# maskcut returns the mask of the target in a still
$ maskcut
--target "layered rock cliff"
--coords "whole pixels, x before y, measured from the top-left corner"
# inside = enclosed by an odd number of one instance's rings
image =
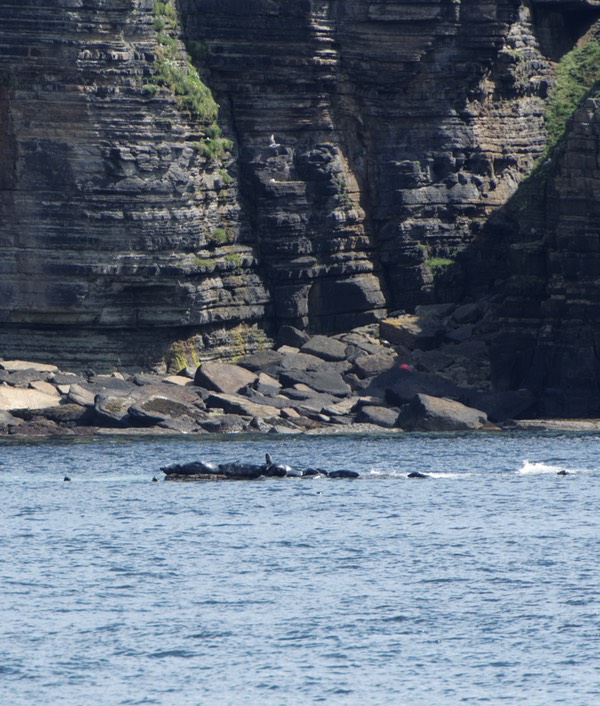
[[[153,3],[148,0],[44,0],[0,5],[0,320],[0,353],[6,357],[33,356],[71,367],[144,367],[240,353],[263,345],[287,322],[314,332],[337,332],[422,303],[497,291],[497,322],[508,333],[496,351],[498,386],[548,385],[523,371],[521,345],[533,352],[532,339],[547,341],[544,370],[550,374],[581,322],[587,322],[590,342],[596,335],[593,305],[577,313],[554,307],[554,331],[565,312],[574,322],[569,334],[538,336],[549,328],[543,314],[557,302],[557,275],[545,263],[532,290],[524,258],[539,263],[536,232],[543,231],[545,260],[571,262],[570,301],[594,298],[593,260],[571,258],[576,244],[561,234],[575,231],[562,209],[573,208],[572,189],[587,203],[598,195],[588,161],[575,176],[571,160],[587,160],[592,138],[576,138],[536,192],[532,226],[505,208],[546,147],[544,108],[557,60],[574,46],[598,16],[599,3],[591,0],[380,0],[183,0]],[[208,85],[220,107],[217,127],[210,109],[194,107],[196,98],[209,104],[201,82]],[[524,305],[542,290],[548,303],[526,320]],[[594,207],[579,203],[577,214],[595,218]],[[579,266],[590,268],[578,295]],[[596,368],[592,344],[586,366]]]
[[[0,98],[0,219],[2,278],[0,285],[1,342],[4,356],[29,354],[64,361],[73,367],[150,366],[165,357],[170,342],[202,332],[189,346],[218,353],[221,341],[235,352],[263,319],[267,297],[252,248],[239,242],[242,224],[231,155],[209,159],[200,148],[211,122],[184,109],[171,85],[157,85],[156,64],[162,53],[152,3],[141,0],[108,0],[102,3],[62,0],[58,3],[29,0],[0,6],[2,56]],[[174,45],[181,71],[187,71],[183,43],[167,36]]]
[[[319,296],[311,298],[310,281],[330,278],[339,240],[346,241],[346,267],[375,270],[390,308],[410,308],[427,297],[435,267],[448,262],[475,237],[488,215],[511,195],[544,147],[543,100],[553,71],[540,51],[529,6],[518,1],[428,0],[419,3],[346,1],[297,2],[185,0],[181,2],[186,34],[205,43],[211,83],[239,138],[243,193],[251,209],[260,251],[276,264],[268,268],[271,285],[288,299],[293,290],[297,311],[285,310],[284,315],[319,317]],[[290,290],[287,271],[292,257],[299,282]],[[373,265],[355,257],[362,248]],[[271,135],[280,147],[269,149]],[[336,162],[327,155],[334,149]]]

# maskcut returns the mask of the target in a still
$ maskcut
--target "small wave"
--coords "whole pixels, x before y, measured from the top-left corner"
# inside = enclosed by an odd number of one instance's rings
[[[518,470],[517,473],[522,474],[556,474],[560,472],[565,472],[572,473],[576,472],[574,469],[564,466],[548,464],[543,462],[530,462],[529,460],[525,459],[522,465]]]
[[[404,479],[408,477],[408,474],[415,470],[411,468],[407,468],[402,470],[392,470],[392,471],[377,469],[370,469],[363,477],[374,479]],[[427,469],[420,469],[420,472],[432,478],[463,478],[472,474],[444,471],[431,471]]]
[[[447,472],[437,472],[435,471],[427,474],[431,476],[431,477],[436,478],[462,478],[472,475],[469,473]]]
[[[374,468],[366,472],[363,477],[372,478],[384,479],[391,478],[400,478],[406,476],[407,471],[393,470],[385,470]]]

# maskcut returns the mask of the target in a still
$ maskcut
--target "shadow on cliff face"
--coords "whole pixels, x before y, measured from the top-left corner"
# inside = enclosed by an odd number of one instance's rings
[[[211,81],[236,136],[239,149],[240,184],[250,242],[256,246],[272,296],[274,324],[290,323],[329,333],[347,327],[354,311],[354,325],[386,307],[411,310],[431,295],[431,270],[447,262],[478,234],[478,227],[505,199],[519,175],[531,166],[531,144],[539,135],[542,114],[530,99],[543,91],[543,77],[536,83],[523,81],[517,72],[544,72],[548,68],[530,45],[529,17],[521,19],[519,0],[403,3],[335,2],[306,3],[255,0],[251,3],[180,0],[187,36],[206,45],[206,62]],[[526,46],[523,61],[513,67],[513,47]],[[327,152],[339,154],[326,164]],[[502,84],[501,92],[486,84]]]
[[[600,18],[600,7],[596,0],[531,0],[532,12],[534,23],[542,52],[554,61],[558,61],[565,54],[570,51],[577,42],[590,28],[594,22]]]
[[[493,384],[499,390],[529,388],[539,400],[537,414],[544,416],[593,416],[600,413],[600,311],[598,307],[598,276],[600,272],[599,183],[595,154],[600,140],[598,87],[596,83],[569,121],[567,132],[549,158],[544,158],[510,198],[488,218],[477,237],[458,257],[456,263],[445,268],[435,279],[434,289],[436,301],[486,299],[492,306],[490,316],[491,332],[490,343]],[[586,2],[574,3],[533,3],[535,24],[542,47],[553,41],[551,29],[564,28],[559,41],[552,49],[554,57],[566,53],[585,31],[587,44],[579,44],[577,50],[566,56],[567,61],[559,72],[559,83],[548,101],[565,100],[565,105],[558,105],[554,115],[571,112],[566,101],[585,92],[574,83],[599,77],[592,42],[597,42],[600,7]],[[560,80],[572,81],[573,85],[560,86]],[[580,47],[590,47],[587,57]],[[577,66],[577,61],[587,61],[587,65]]]
[[[527,388],[534,392],[539,400],[537,412],[540,416],[594,416],[600,414],[600,307],[598,303],[598,279],[600,275],[600,179],[592,164],[600,145],[600,99],[588,98],[573,116],[567,133],[552,154],[521,185],[513,197],[489,219],[479,239],[460,257],[460,270],[453,271],[454,279],[464,283],[463,296],[477,299],[483,297],[491,302],[497,331],[491,343],[491,363],[494,388],[501,390]]]

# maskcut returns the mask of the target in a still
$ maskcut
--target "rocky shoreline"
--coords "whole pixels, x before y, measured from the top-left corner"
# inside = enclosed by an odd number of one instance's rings
[[[599,430],[600,422],[593,420],[528,420],[528,411],[534,408],[535,398],[529,390],[495,391],[491,387],[486,306],[482,302],[460,306],[448,304],[419,307],[414,315],[403,314],[336,336],[308,335],[290,326],[281,329],[275,349],[258,351],[233,362],[209,361],[166,376],[149,373],[100,375],[91,371],[65,372],[52,365],[23,361],[0,360],[0,434],[6,436],[35,436],[117,434],[189,434],[250,432],[284,434],[314,434],[417,431],[434,432],[475,430],[536,429]]]

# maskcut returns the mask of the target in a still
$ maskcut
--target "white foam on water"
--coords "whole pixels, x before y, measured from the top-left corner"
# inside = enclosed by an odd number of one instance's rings
[[[379,478],[383,479],[388,478],[400,478],[406,476],[407,472],[395,469],[393,470],[386,470],[379,468],[371,468],[365,474],[360,474],[364,477],[373,478]]]
[[[562,471],[565,471],[569,473],[575,473],[577,469],[570,468],[565,466],[549,464],[542,462],[531,462],[527,459],[525,459],[520,467],[517,471],[517,473],[525,475],[526,474],[556,474]]]

